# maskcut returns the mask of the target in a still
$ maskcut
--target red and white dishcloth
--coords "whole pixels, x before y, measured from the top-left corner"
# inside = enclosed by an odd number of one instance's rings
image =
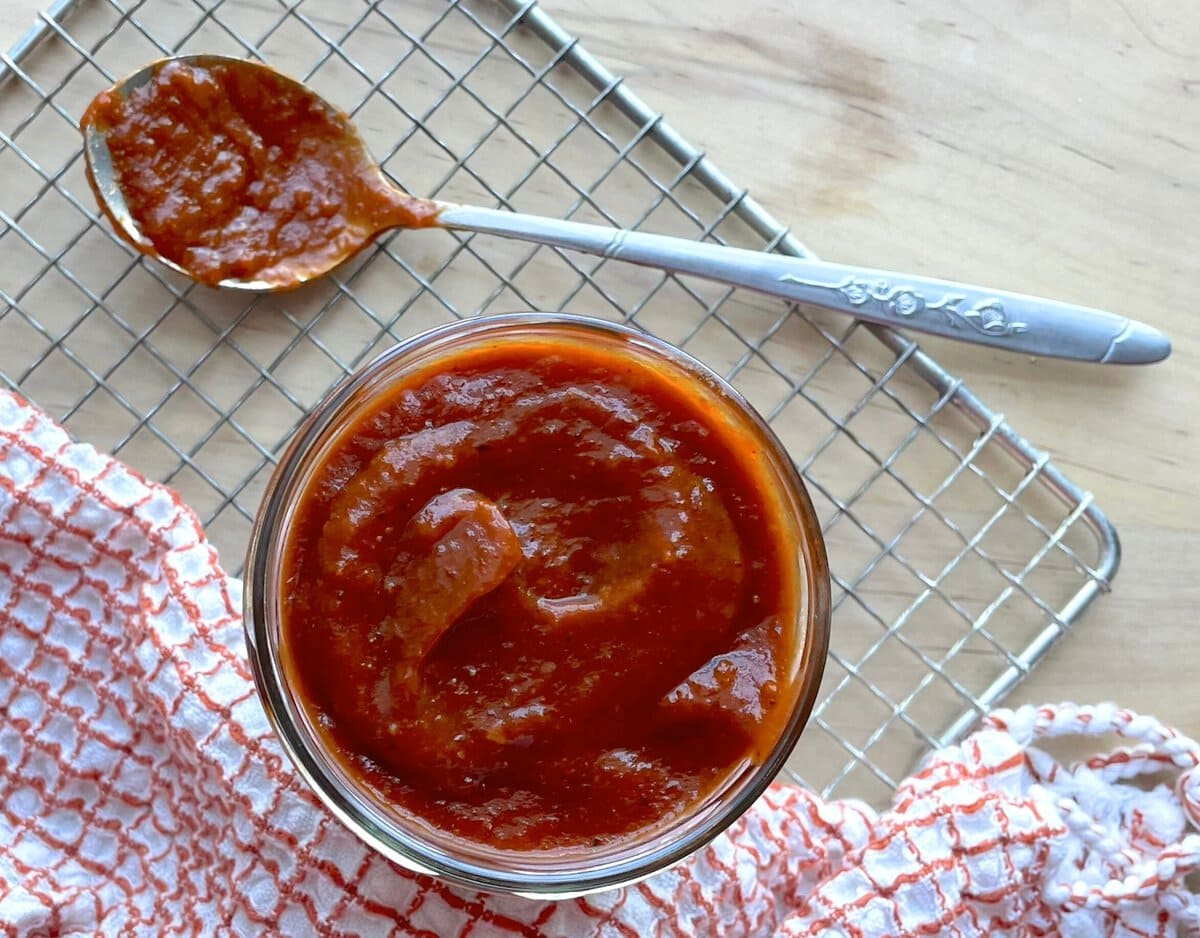
[[[1200,935],[1200,897],[1184,880],[1200,863],[1200,745],[1155,721],[1109,705],[1044,707],[995,712],[965,743],[937,753],[897,791],[893,809],[881,815],[856,802],[826,802],[806,791],[777,784],[724,836],[683,864],[629,889],[552,903],[477,894],[405,872],[362,846],[306,790],[279,749],[253,689],[243,646],[238,582],[225,575],[195,516],[170,492],[79,443],[20,397],[0,391],[0,907],[0,932],[7,934],[342,934],[446,936],[935,935]],[[1032,744],[1048,736],[1122,735],[1130,745],[1077,766],[1063,767]],[[1156,787],[1134,784],[1150,774],[1165,777]]]

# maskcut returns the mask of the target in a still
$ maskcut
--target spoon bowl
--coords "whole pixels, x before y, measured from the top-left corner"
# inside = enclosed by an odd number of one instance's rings
[[[738,249],[715,244],[414,197],[389,181],[347,116],[301,83],[263,64],[217,55],[188,55],[156,60],[97,96],[81,122],[88,177],[103,211],[123,238],[175,271],[213,286],[252,291],[287,290],[324,275],[388,229],[433,227],[519,239],[702,278],[848,314],[864,320],[1023,353],[1106,363],[1151,363],[1169,355],[1170,340],[1155,328],[1124,316],[1062,302],[931,278]]]
[[[268,66],[219,55],[197,54],[157,60],[139,69],[96,98],[81,121],[87,175],[105,215],[127,241],[175,271],[214,286],[259,292],[291,289],[332,270],[383,231],[395,226],[420,227],[437,213],[433,203],[411,197],[386,179],[349,117],[300,82]]]

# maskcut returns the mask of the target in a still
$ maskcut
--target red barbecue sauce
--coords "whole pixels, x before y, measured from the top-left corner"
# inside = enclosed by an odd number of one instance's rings
[[[114,171],[130,214],[149,243],[135,242],[138,248],[179,265],[200,281],[212,285],[231,278],[292,286],[367,243],[384,227],[427,227],[435,222],[437,209],[432,202],[411,197],[386,182],[345,117],[276,72],[246,61],[169,61],[125,97],[113,89],[97,95],[82,119],[82,127],[105,131]]]
[[[782,733],[792,708],[800,585],[793,534],[763,457],[764,442],[687,379],[625,353],[576,342],[532,338],[467,349],[407,375],[372,401],[337,438],[302,496],[284,549],[283,666],[326,744],[350,772],[398,810],[454,835],[508,850],[547,850],[611,843],[684,812],[748,764],[761,763]]]

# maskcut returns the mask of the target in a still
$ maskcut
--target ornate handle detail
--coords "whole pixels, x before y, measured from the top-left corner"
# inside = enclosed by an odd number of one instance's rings
[[[881,311],[904,320],[909,320],[927,313],[942,313],[948,325],[954,328],[968,327],[985,336],[998,337],[1028,333],[1029,329],[1027,323],[1010,320],[1002,302],[996,298],[981,299],[966,309],[961,308],[966,296],[947,293],[935,302],[928,301],[924,295],[910,286],[892,286],[884,279],[872,280],[860,276],[848,275],[839,282],[822,282],[809,280],[790,274],[784,274],[778,278],[780,282],[788,282],[808,287],[839,292],[852,306],[861,307],[871,304]]]
[[[809,303],[871,321],[1025,353],[1101,362],[1145,363],[1161,360],[1171,351],[1168,339],[1150,326],[1101,310],[926,277],[831,264],[812,259],[746,250],[635,231],[619,231],[604,227],[450,203],[439,203],[438,224],[444,228],[500,235],[698,277],[799,302]]]

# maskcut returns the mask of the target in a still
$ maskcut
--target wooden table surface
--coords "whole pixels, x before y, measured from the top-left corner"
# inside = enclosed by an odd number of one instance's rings
[[[760,201],[823,257],[995,285],[1125,312],[1161,327],[1175,342],[1170,360],[1148,368],[1097,367],[1034,359],[933,339],[925,347],[1095,496],[1119,529],[1125,557],[1111,593],[1097,602],[1011,698],[1012,702],[1115,700],[1200,736],[1200,433],[1200,318],[1193,309],[1196,260],[1200,255],[1200,9],[1184,0],[1107,0],[1041,3],[1030,0],[742,0],[546,0],[547,9]],[[8,48],[35,16],[37,0],[0,0],[0,47]]]

